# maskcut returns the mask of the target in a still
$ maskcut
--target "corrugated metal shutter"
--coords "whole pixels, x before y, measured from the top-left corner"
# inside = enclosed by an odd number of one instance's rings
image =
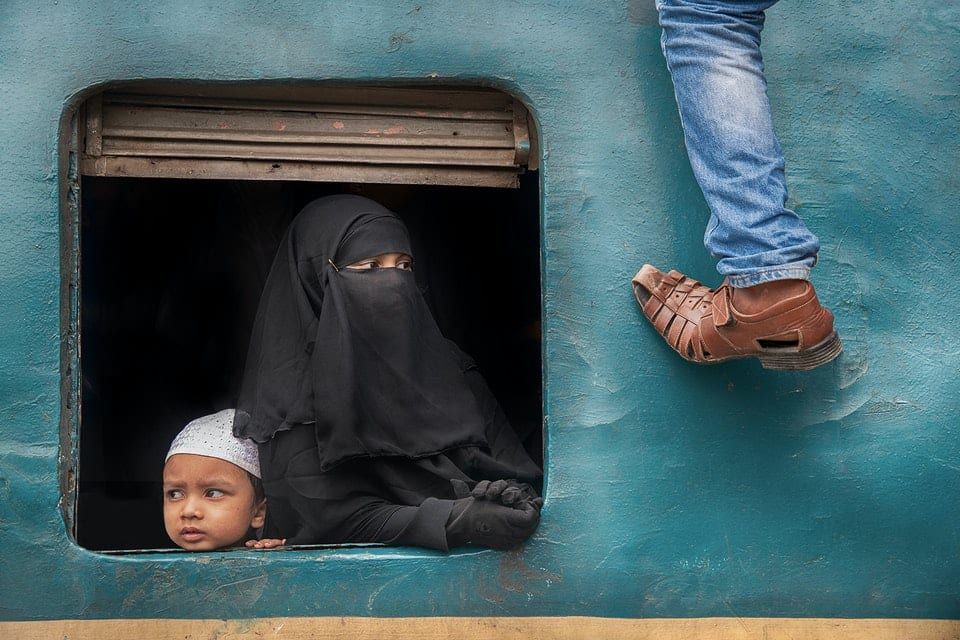
[[[522,104],[501,91],[481,88],[421,88],[371,86],[337,87],[249,87],[209,85],[187,91],[144,87],[104,93],[89,100],[85,107],[85,135],[81,164],[83,175],[179,178],[329,181],[515,187],[532,154],[529,116]]]

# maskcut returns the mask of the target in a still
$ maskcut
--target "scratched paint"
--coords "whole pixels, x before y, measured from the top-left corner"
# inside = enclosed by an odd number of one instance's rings
[[[0,152],[0,586],[2,619],[149,617],[217,618],[328,615],[874,616],[957,617],[960,610],[960,530],[955,512],[960,491],[960,441],[955,434],[960,346],[953,310],[958,307],[958,115],[960,7],[940,0],[781,3],[770,12],[764,43],[775,119],[787,157],[791,203],[824,241],[815,281],[822,298],[836,313],[846,350],[839,362],[808,374],[762,372],[753,362],[698,368],[679,362],[639,319],[627,281],[643,261],[678,267],[717,282],[699,241],[707,214],[686,159],[650,2],[539,0],[508,2],[190,2],[5,0],[0,11]],[[445,555],[407,549],[353,549],[268,553],[97,555],[72,544],[59,509],[60,432],[61,324],[59,121],[86,93],[111,80],[154,78],[230,81],[310,79],[482,82],[514,92],[528,101],[540,128],[548,488],[542,528],[525,548],[514,555],[474,550]]]

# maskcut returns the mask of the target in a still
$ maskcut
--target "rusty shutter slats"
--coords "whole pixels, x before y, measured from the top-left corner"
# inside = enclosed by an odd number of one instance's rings
[[[152,140],[140,147],[137,139],[124,140],[121,145],[115,140],[108,139],[104,142],[103,155],[112,156],[214,158],[235,159],[296,160],[315,162],[355,162],[369,164],[409,164],[442,165],[455,164],[461,160],[460,150],[441,147],[412,147],[406,148],[384,147],[378,150],[377,158],[372,158],[369,149],[362,146],[326,144],[322,145],[253,143],[241,143],[227,144],[215,141],[180,140],[164,141]],[[512,149],[474,149],[471,159],[473,166],[505,167],[511,165],[516,152]]]
[[[431,89],[390,87],[276,88],[254,92],[250,87],[209,87],[178,93],[144,89],[103,94],[87,102],[86,145],[80,168],[85,175],[112,176],[256,179],[441,184],[485,186],[517,186],[517,176],[527,164],[530,150],[528,114],[521,104],[499,91],[483,89]]]
[[[133,137],[137,138],[231,140],[312,142],[317,143],[348,141],[354,144],[515,148],[512,122],[483,122],[412,119],[400,117],[390,117],[289,113],[271,111],[257,112],[201,111],[118,107],[114,105],[105,105],[102,118],[102,135],[104,139]]]
[[[214,159],[208,160],[186,160],[178,158],[150,158],[102,156],[85,161],[85,173],[89,175],[121,177],[213,179],[325,181],[336,182],[364,182],[390,184],[412,184],[516,188],[518,175],[515,170],[499,167],[479,167],[404,165],[376,165],[333,163],[323,165],[322,180],[318,180],[318,164],[310,162],[235,160]]]

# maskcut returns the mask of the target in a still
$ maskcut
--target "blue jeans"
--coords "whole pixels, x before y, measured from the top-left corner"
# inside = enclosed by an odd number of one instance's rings
[[[657,0],[662,36],[662,47],[674,85],[690,163],[712,213],[704,237],[705,246],[718,261],[717,269],[735,287],[746,287],[777,279],[807,279],[816,259],[820,243],[793,211],[785,207],[787,197],[783,154],[773,129],[760,48],[760,36],[764,21],[764,11],[777,1]]]

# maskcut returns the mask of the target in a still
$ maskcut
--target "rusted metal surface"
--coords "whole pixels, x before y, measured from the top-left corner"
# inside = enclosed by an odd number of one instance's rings
[[[299,160],[313,162],[379,164],[439,165],[462,165],[462,150],[437,147],[423,147],[401,148],[387,146],[377,149],[378,156],[373,158],[368,148],[349,144],[322,144],[316,145],[300,143],[253,143],[242,141],[231,143],[185,139],[152,141],[147,145],[135,140],[125,143],[109,139],[104,142],[106,156],[175,157],[186,157],[200,159],[226,158],[276,160]],[[513,149],[472,149],[472,166],[511,168],[513,158],[516,153]]]
[[[518,109],[513,111],[513,132],[515,155],[515,163],[518,165],[527,165],[530,154],[530,135],[529,128],[527,124],[527,114]]]
[[[59,463],[60,509],[72,535],[76,537],[77,479],[76,464],[79,458],[80,374],[80,316],[79,312],[80,290],[79,262],[80,258],[80,184],[79,164],[80,128],[85,116],[83,108],[63,118],[62,126],[69,132],[64,141],[60,156],[60,169],[65,177],[60,186],[60,226],[65,232],[60,237],[61,272],[60,289],[60,316],[63,329],[60,338],[61,396],[64,400],[63,410],[60,415],[59,444]]]
[[[255,89],[230,87],[176,89],[158,86],[100,94],[88,100],[84,150],[80,166],[84,175],[218,179],[250,179],[430,184],[469,186],[514,187],[529,158],[531,145],[527,110],[505,93],[490,89],[472,89],[381,87],[312,87]]]
[[[121,177],[268,180],[280,180],[377,183],[501,187],[518,187],[517,173],[509,169],[458,167],[436,167],[389,165],[384,166],[360,164],[353,165],[282,161],[168,158],[113,157],[103,156],[95,159],[86,158],[82,166],[83,172],[88,175]]]
[[[85,130],[81,136],[84,140],[84,155],[96,156],[100,156],[102,152],[102,95],[95,95],[88,101],[83,110],[85,113]]]

